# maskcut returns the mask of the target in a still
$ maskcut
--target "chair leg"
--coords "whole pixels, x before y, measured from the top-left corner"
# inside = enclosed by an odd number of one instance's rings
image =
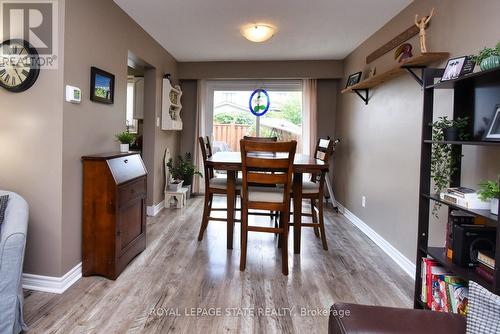
[[[203,238],[203,236],[208,224],[208,219],[211,213],[211,210],[213,195],[208,192],[208,189],[205,194],[204,209],[203,211],[202,222],[199,233],[198,237],[198,241],[201,241]]]
[[[241,228],[240,249],[240,271],[244,271],[246,267],[247,244],[248,230],[248,210],[245,205],[242,206],[241,217]]]
[[[311,199],[311,211],[313,224],[318,224],[318,218],[316,214],[315,205],[315,200],[313,199]],[[320,236],[318,227],[313,227],[315,236],[318,237]]]
[[[275,233],[278,235],[278,243],[277,245],[278,249],[282,248],[283,240],[283,234],[278,232],[279,233]],[[279,223],[277,227],[279,228],[283,228],[283,222],[284,216],[283,212],[279,212]]]
[[[321,196],[318,202],[319,216],[319,223],[320,227],[322,244],[324,249],[324,250],[328,250],[326,235],[324,225],[324,220],[323,199]]]
[[[282,233],[280,234],[282,242],[281,241],[282,257],[282,271],[283,275],[288,275],[289,271],[288,264],[288,228],[289,214],[287,213],[282,213],[282,217],[283,217],[281,225],[282,225]]]

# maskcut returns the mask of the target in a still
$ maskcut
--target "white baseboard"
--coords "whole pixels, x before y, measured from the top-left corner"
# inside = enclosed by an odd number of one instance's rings
[[[340,212],[355,226],[360,230],[367,236],[378,246],[401,267],[411,278],[415,279],[415,272],[416,268],[415,264],[406,257],[381,236],[360,219],[355,215],[338,202],[336,202]]]
[[[146,212],[147,216],[155,216],[165,207],[164,204],[165,203],[163,199],[161,202],[153,206],[147,206],[147,210]]]
[[[44,276],[40,275],[29,274],[23,273],[22,278],[22,285],[24,289],[34,290],[52,293],[62,294],[66,290],[82,277],[82,264],[81,262],[61,277]]]

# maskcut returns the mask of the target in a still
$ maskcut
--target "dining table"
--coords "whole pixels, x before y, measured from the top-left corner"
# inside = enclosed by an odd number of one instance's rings
[[[238,172],[242,171],[241,152],[229,152],[225,151],[215,153],[205,161],[208,167],[218,171],[226,171],[227,175],[227,249],[233,249],[233,235],[235,219],[236,187],[236,179]],[[328,171],[328,164],[323,161],[311,156],[304,154],[295,154],[293,165],[293,202],[294,254],[300,254],[301,232],[302,208],[302,196],[303,174],[316,174]]]

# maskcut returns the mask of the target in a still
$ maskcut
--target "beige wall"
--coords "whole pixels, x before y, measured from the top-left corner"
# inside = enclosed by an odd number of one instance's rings
[[[61,272],[61,244],[62,152],[62,126],[63,100],[62,92],[64,58],[62,38],[64,31],[64,1],[59,1],[59,45],[58,56],[59,68],[55,70],[42,70],[36,83],[27,91],[20,93],[8,93],[4,88],[0,89],[0,168],[0,189],[17,192],[28,201],[30,209],[27,245],[24,264],[24,272],[48,275]]]
[[[370,101],[368,107],[354,94],[339,95],[339,102],[336,125],[336,134],[344,140],[335,155],[335,175],[334,188],[338,200],[408,258],[414,262],[416,246],[422,103],[422,90],[408,74],[370,90]],[[366,56],[410,26],[416,14],[428,14],[433,6],[437,9],[428,31],[428,51],[448,51],[453,56],[475,53],[482,47],[495,45],[498,40],[500,2],[496,0],[471,1],[465,0],[416,0],[355,50],[344,61],[345,67],[343,85],[348,74],[376,66],[379,73],[394,63],[392,51],[368,66],[365,62]],[[494,178],[500,169],[500,156],[491,150],[469,147],[464,150],[463,184],[476,188],[479,179]],[[438,91],[435,108],[437,114],[451,113],[452,97],[450,91]],[[442,244],[444,236],[444,222],[431,224],[431,241],[435,244]],[[409,42],[418,50],[418,40],[415,36]],[[364,194],[367,198],[366,208],[361,207],[361,198]]]
[[[63,243],[62,272],[65,272],[81,261],[81,219],[82,171],[80,157],[84,155],[118,150],[118,145],[114,139],[114,134],[124,130],[125,122],[127,72],[127,60],[129,51],[152,67],[146,72],[145,115],[144,123],[145,137],[144,158],[148,171],[148,205],[156,204],[163,199],[164,176],[163,165],[163,153],[167,145],[173,154],[177,154],[179,143],[179,132],[160,130],[156,125],[156,117],[161,117],[161,100],[162,76],[166,73],[171,73],[173,77],[177,78],[177,65],[175,59],[153,39],[111,0],[67,0],[66,15],[65,49],[67,60],[64,73],[64,83],[82,88],[82,104],[64,103],[63,162],[63,178],[62,182],[63,198],[62,219],[63,223],[62,236]],[[90,66],[96,66],[115,75],[115,100],[113,105],[106,105],[89,101]]]
[[[338,60],[315,60],[311,61],[251,61],[217,62],[179,62],[179,79],[260,79],[264,78],[269,79],[313,78],[323,79],[340,78],[343,76],[342,67],[342,61]]]

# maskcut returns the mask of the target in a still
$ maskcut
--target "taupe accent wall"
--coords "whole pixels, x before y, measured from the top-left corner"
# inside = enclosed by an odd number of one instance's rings
[[[81,225],[82,171],[80,157],[84,155],[119,150],[113,135],[125,129],[126,107],[127,63],[129,51],[137,57],[150,65],[145,74],[144,158],[148,172],[148,193],[147,206],[155,205],[163,200],[164,178],[163,160],[164,150],[168,146],[173,154],[178,154],[180,132],[164,131],[156,126],[156,118],[161,116],[161,100],[162,78],[167,72],[177,79],[177,65],[175,59],[111,0],[66,0],[66,21],[65,48],[67,62],[64,70],[64,83],[82,88],[82,103],[77,105],[64,102],[63,161],[63,178],[62,182],[63,196],[62,218],[63,222],[62,237],[62,269],[63,273],[81,261]],[[110,106],[89,101],[90,66],[96,66],[115,75],[115,103]]]
[[[62,228],[62,139],[63,89],[64,47],[63,41],[64,27],[64,0],[59,0],[59,32],[58,69],[42,70],[36,83],[27,91],[20,93],[10,93],[0,87],[0,189],[18,193],[28,202],[30,211],[24,267],[25,272],[43,275],[58,275],[61,271],[62,250],[61,246]]]
[[[336,133],[343,141],[335,154],[334,190],[338,200],[409,259],[415,262],[416,250],[419,172],[422,108],[423,97],[420,87],[408,74],[370,90],[370,102],[367,106],[354,94],[340,95],[336,121]],[[362,44],[345,59],[344,80],[340,83],[345,86],[345,79],[349,74],[376,66],[378,73],[395,63],[392,51],[368,66],[364,60],[367,55],[412,25],[415,14],[427,15],[433,6],[437,10],[427,31],[429,51],[449,51],[452,57],[474,53],[485,46],[494,46],[498,41],[500,2],[496,0],[471,1],[465,0],[416,0]],[[495,178],[500,168],[500,155],[492,149],[485,148],[465,147],[464,152],[462,184],[475,188],[480,179]],[[452,92],[439,90],[436,94],[435,112],[439,115],[452,114]],[[443,245],[445,224],[442,219],[431,223],[431,244]],[[419,52],[418,35],[409,41],[414,46],[414,54]],[[362,208],[361,199],[364,194],[367,198],[366,207]],[[442,210],[441,218],[447,214]]]
[[[337,79],[343,77],[343,65],[341,60],[306,60],[302,61],[232,61],[210,62],[179,62],[179,78],[182,79],[285,79],[309,78],[326,79]]]
[[[61,276],[81,261],[82,181],[81,155],[117,151],[118,147],[113,135],[125,129],[127,62],[129,51],[150,65],[146,71],[144,131],[145,135],[144,159],[148,169],[148,206],[162,201],[164,184],[163,153],[167,145],[174,154],[178,152],[180,132],[164,131],[156,126],[156,117],[161,117],[161,101],[162,75],[170,73],[177,78],[177,64],[174,58],[139,26],[111,0],[59,0],[59,70],[42,70],[38,80],[32,88],[20,94],[11,94],[0,88],[0,139],[2,146],[0,157],[0,188],[17,192],[26,199],[30,207],[30,215],[24,272],[50,276]],[[115,104],[107,105],[91,102],[89,98],[91,65],[115,74]],[[78,86],[82,91],[82,104],[64,103],[64,85]]]

